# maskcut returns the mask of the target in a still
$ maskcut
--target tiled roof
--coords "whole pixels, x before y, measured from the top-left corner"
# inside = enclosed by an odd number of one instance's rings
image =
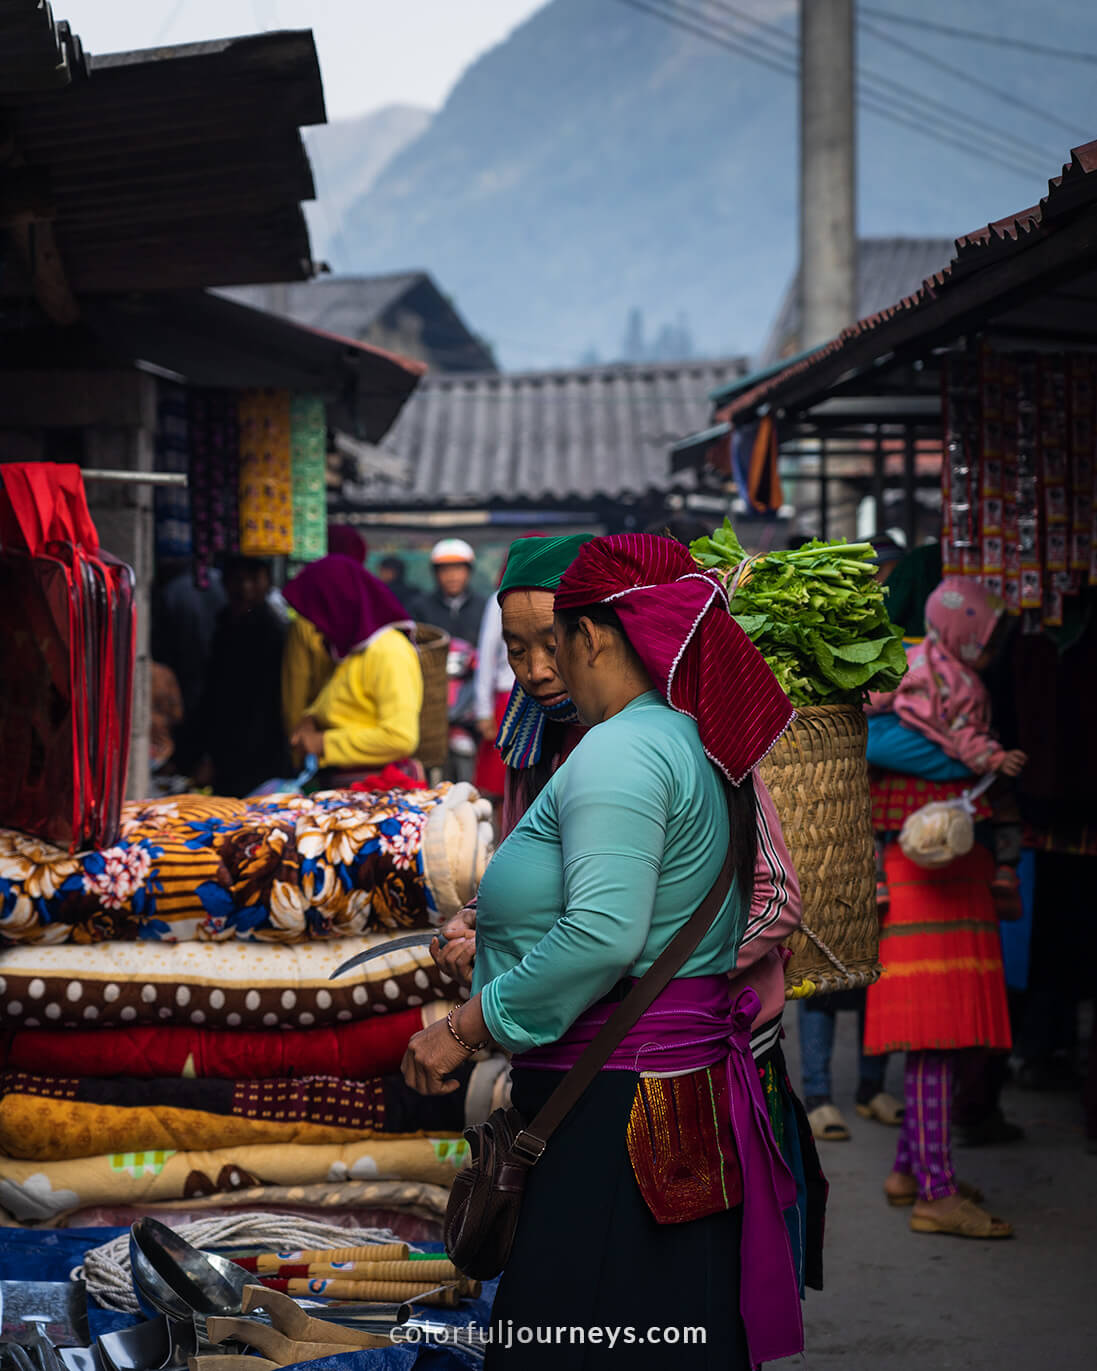
[[[747,370],[744,358],[724,360],[620,365],[561,371],[471,376],[427,375],[406,405],[381,450],[396,456],[407,473],[406,482],[376,480],[363,497],[372,505],[419,508],[483,504],[538,504],[635,499],[675,487],[690,488],[693,476],[672,476],[667,458],[671,442],[706,422],[710,409],[709,392]]]
[[[940,270],[949,262],[955,251],[954,240],[944,238],[874,237],[859,239],[857,245],[857,318],[868,317],[916,290],[927,277]],[[767,341],[757,359],[759,368],[766,367],[800,348],[801,313],[799,293],[800,279],[797,271],[789,286]]]
[[[472,331],[426,271],[409,271],[376,276],[323,276],[313,280],[274,287],[253,285],[223,292],[239,302],[284,315],[297,322],[346,337],[361,339],[375,338],[380,330],[388,345],[411,347],[412,342],[433,370],[472,373],[493,369],[495,361],[489,349]]]

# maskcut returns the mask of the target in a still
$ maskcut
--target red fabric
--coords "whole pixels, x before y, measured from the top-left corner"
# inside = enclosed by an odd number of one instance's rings
[[[990,886],[995,864],[989,851],[980,846],[942,868],[927,871],[909,860],[895,842],[885,850],[885,866],[891,905],[881,922],[880,959],[884,969],[880,980],[868,988],[863,1049],[871,1054],[899,1051],[951,1050],[974,1047],[1007,1051],[1012,1044],[999,929]]]
[[[481,739],[479,746],[473,784],[482,795],[494,797],[502,796],[505,785],[506,769],[502,757],[495,744],[495,737]],[[495,696],[495,714],[496,736],[502,723],[510,697],[510,691],[496,691]]]
[[[414,790],[421,789],[424,783],[422,778],[403,770],[400,765],[391,763],[385,766],[381,772],[372,774],[353,782],[347,789],[361,793],[387,792],[393,790]]]
[[[99,549],[98,535],[88,509],[81,470],[77,465],[48,463],[13,463],[0,466],[0,482],[4,487],[7,499],[0,502],[0,543],[6,548],[24,550],[36,555],[45,551],[48,542],[72,542],[94,557]]]
[[[116,841],[128,751],[135,633],[131,570],[99,550],[98,536],[87,505],[80,467],[42,462],[0,466],[0,594],[0,635],[9,646],[0,691],[8,702],[0,727],[0,826],[14,828],[72,850],[91,845],[105,848]]]
[[[879,833],[898,833],[908,817],[929,803],[944,802],[958,799],[972,785],[972,781],[957,781],[937,782],[900,773],[872,769],[870,773],[870,787],[873,829]],[[975,800],[975,817],[977,821],[989,818],[993,810],[985,794]]]
[[[330,1075],[359,1080],[397,1070],[411,1036],[423,1028],[423,1009],[416,1008],[332,1027],[261,1031],[162,1026],[76,1030],[23,1029],[9,1034],[1,1055],[7,1069],[31,1071],[40,1075],[161,1078],[186,1074],[196,1077],[237,1080],[275,1079],[301,1075]]]
[[[583,547],[561,581],[554,600],[558,608],[577,608],[597,603],[610,603],[653,681],[673,708],[695,719],[706,754],[736,786],[766,755],[793,719],[793,708],[761,655],[729,614],[726,591],[716,574],[699,571],[687,550],[673,539],[645,534],[625,534],[594,539]]]

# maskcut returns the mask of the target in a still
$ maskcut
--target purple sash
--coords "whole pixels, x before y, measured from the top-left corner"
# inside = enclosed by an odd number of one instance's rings
[[[731,1126],[743,1173],[744,1199],[740,1302],[752,1367],[803,1351],[803,1329],[797,1277],[783,1211],[796,1203],[796,1184],[777,1146],[750,1046],[750,1029],[761,1005],[753,989],[743,989],[733,1003],[727,976],[674,978],[609,1058],[606,1069],[671,1073],[704,1068],[726,1060]],[[617,1006],[601,1003],[584,1012],[560,1041],[514,1056],[514,1067],[563,1070],[570,1068]]]

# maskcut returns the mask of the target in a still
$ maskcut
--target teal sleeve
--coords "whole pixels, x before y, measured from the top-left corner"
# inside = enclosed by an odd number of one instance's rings
[[[563,859],[565,908],[561,917],[515,966],[483,987],[481,1006],[492,1039],[514,1053],[558,1040],[578,1017],[628,973],[644,949],[649,933],[665,844],[671,788],[654,752],[634,746],[623,751],[611,734],[603,743],[594,729],[555,777],[554,790]]]

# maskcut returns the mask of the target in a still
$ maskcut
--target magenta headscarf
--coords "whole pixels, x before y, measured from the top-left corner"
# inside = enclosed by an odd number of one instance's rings
[[[311,622],[327,641],[336,659],[341,660],[363,645],[382,628],[389,626],[410,627],[412,622],[400,602],[386,585],[352,558],[340,555],[329,555],[305,567],[285,588],[283,595],[288,604],[300,615]]]
[[[974,674],[974,663],[988,645],[1004,610],[1004,603],[979,583],[968,577],[950,576],[942,580],[927,599],[925,608],[926,636],[922,645],[908,650],[909,668],[895,697],[894,711],[902,719],[908,712],[908,703],[920,698],[929,700],[933,717],[947,723],[950,718],[950,701],[955,700]]]
[[[349,557],[363,565],[368,555],[368,542],[355,526],[340,524],[329,524],[327,530],[328,549],[329,555],[340,555]]]
[[[578,608],[604,602],[616,611],[626,634],[655,684],[673,708],[695,719],[705,752],[731,782],[738,786],[766,755],[793,719],[794,710],[763,657],[729,613],[726,590],[714,573],[700,572],[686,548],[670,538],[644,534],[627,534],[596,538],[583,546],[561,580],[554,599],[557,609]]]

